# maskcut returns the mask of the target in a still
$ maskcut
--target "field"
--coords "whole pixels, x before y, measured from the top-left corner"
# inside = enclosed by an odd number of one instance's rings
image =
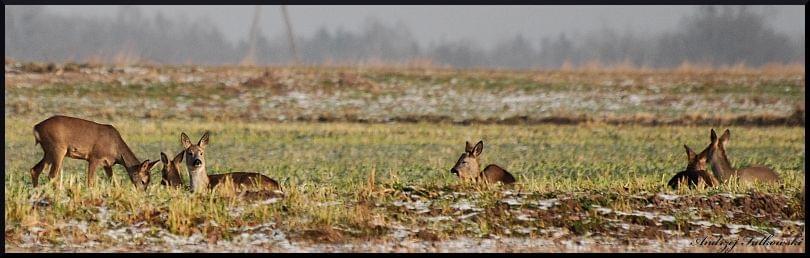
[[[696,244],[700,238],[740,239],[731,252],[803,252],[803,239],[796,245],[747,245],[746,241],[771,236],[776,242],[804,236],[804,211],[801,204],[804,150],[804,72],[789,70],[559,71],[553,72],[359,68],[291,68],[173,67],[14,64],[5,62],[5,224],[6,252],[113,251],[298,252],[302,251],[439,252],[545,252],[644,251],[711,252],[726,251],[722,245]],[[212,132],[207,160],[209,173],[256,170],[282,182],[286,197],[240,196],[223,190],[200,195],[159,185],[161,164],[152,169],[152,183],[146,192],[136,192],[119,165],[111,182],[99,171],[93,188],[86,187],[86,161],[67,159],[61,184],[32,189],[28,171],[41,157],[42,149],[34,144],[31,126],[54,114],[72,115],[114,125],[140,159],[158,160],[161,150],[172,156],[181,150],[179,132],[186,132],[195,143],[205,130]],[[683,143],[699,151],[709,144],[709,128],[732,130],[728,151],[734,167],[763,164],[777,171],[784,181],[779,185],[726,185],[709,189],[671,190],[665,183],[687,165]],[[484,140],[483,164],[501,164],[517,177],[515,186],[462,184],[449,170],[464,150],[464,141]]]

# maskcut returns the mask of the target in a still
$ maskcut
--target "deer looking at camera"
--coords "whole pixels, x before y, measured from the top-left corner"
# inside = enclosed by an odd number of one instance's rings
[[[777,183],[781,181],[779,175],[769,168],[762,166],[753,166],[740,169],[734,169],[731,165],[726,152],[725,146],[727,146],[730,136],[730,132],[727,128],[719,139],[714,129],[711,129],[711,143],[709,147],[708,155],[714,175],[720,182],[725,183],[735,177],[740,183],[752,183],[757,181],[767,183]]]
[[[206,131],[196,145],[191,143],[188,137],[185,133],[181,133],[181,142],[184,148],[185,160],[190,179],[191,188],[193,192],[201,192],[215,187],[230,181],[239,189],[244,189],[256,186],[264,190],[278,191],[282,190],[278,183],[274,180],[264,175],[254,172],[235,172],[223,174],[208,175],[205,167],[206,165],[204,156],[206,148],[209,142],[209,133]]]
[[[481,172],[479,164],[480,156],[483,150],[483,142],[479,141],[475,146],[471,146],[469,142],[466,142],[465,151],[460,157],[455,165],[450,171],[463,180],[479,181],[483,180],[484,182],[491,183],[500,182],[504,184],[513,184],[516,180],[509,172],[495,164],[487,165],[485,169]]]
[[[678,173],[669,180],[668,185],[674,189],[678,188],[683,184],[688,184],[690,190],[700,184],[704,184],[710,187],[716,186],[718,183],[714,177],[707,169],[707,163],[709,146],[697,155],[691,148],[684,144],[688,159],[688,163],[686,169],[683,171]]]
[[[63,116],[53,116],[37,124],[33,128],[36,144],[40,144],[44,152],[44,157],[31,169],[32,183],[35,188],[38,184],[38,178],[45,166],[50,166],[49,178],[52,180],[62,173],[62,164],[65,157],[89,161],[87,180],[89,187],[94,184],[95,171],[100,164],[111,181],[113,173],[112,166],[119,163],[124,166],[133,184],[140,190],[145,190],[150,182],[149,170],[158,162],[141,161],[137,158],[122,138],[117,129],[111,125],[98,123],[78,118]]]

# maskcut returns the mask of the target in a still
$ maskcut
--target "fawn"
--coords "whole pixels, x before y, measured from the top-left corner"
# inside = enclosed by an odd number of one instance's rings
[[[669,180],[668,185],[674,189],[679,188],[682,184],[687,183],[690,190],[701,183],[702,183],[710,187],[717,185],[716,179],[714,177],[711,173],[707,171],[707,167],[708,151],[710,147],[708,147],[698,154],[696,154],[691,148],[686,145],[684,145],[687,154],[688,162],[686,169],[683,171],[678,173]]]
[[[161,185],[167,186],[178,187],[183,187],[183,182],[179,172],[180,168],[180,162],[182,162],[184,156],[184,152],[182,151],[171,160],[169,160],[167,155],[163,152],[161,152],[161,160],[164,165],[161,171],[162,176]]]

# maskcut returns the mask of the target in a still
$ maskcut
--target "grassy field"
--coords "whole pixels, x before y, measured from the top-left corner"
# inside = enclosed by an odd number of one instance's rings
[[[472,124],[518,124],[604,122],[613,124],[680,125],[803,125],[805,83],[803,70],[759,71],[755,70],[637,71],[516,71],[356,68],[295,68],[169,67],[129,66],[125,67],[65,66],[49,73],[28,72],[32,65],[6,64],[5,114],[19,116],[49,116],[56,112],[111,119],[122,117],[155,119],[265,122],[270,121],[405,122],[421,121]]]
[[[778,238],[802,235],[805,227],[800,198],[803,180],[804,126],[728,126],[733,134],[727,150],[734,167],[762,164],[774,169],[783,179],[782,185],[724,185],[717,188],[675,191],[666,187],[666,182],[687,165],[683,143],[698,151],[708,146],[710,125],[684,125],[612,124],[596,121],[573,124],[458,124],[451,121],[424,121],[412,123],[300,122],[263,121],[266,107],[253,114],[249,104],[233,100],[245,95],[272,94],[295,110],[326,110],[331,104],[307,104],[290,91],[274,93],[271,87],[238,86],[230,96],[228,86],[150,83],[127,86],[99,82],[73,74],[16,73],[11,77],[7,63],[5,131],[5,234],[7,251],[457,251],[719,251],[716,246],[689,246],[694,239],[719,234],[731,237],[759,237],[771,234]],[[257,171],[281,182],[286,198],[241,197],[229,192],[196,193],[159,186],[161,164],[152,169],[152,183],[146,192],[135,191],[121,166],[116,166],[112,183],[99,171],[95,188],[86,187],[86,161],[67,159],[61,184],[31,189],[29,170],[41,157],[42,149],[34,144],[31,126],[53,114],[74,115],[114,125],[139,158],[157,160],[162,150],[171,156],[181,151],[180,132],[186,132],[195,143],[205,130],[212,132],[207,154],[208,172]],[[794,103],[804,104],[804,74],[798,82],[785,75],[730,74],[718,78],[750,78],[758,83],[739,82],[745,90],[720,81],[720,86],[704,86],[697,98],[778,100],[772,103],[725,109],[719,115],[747,116],[760,113],[792,115]],[[464,150],[464,141],[484,140],[482,164],[496,163],[513,173],[519,182],[513,186],[485,186],[460,183],[449,170]],[[465,113],[486,118],[500,114],[496,109],[478,113],[474,107],[441,104],[454,97],[432,92],[429,100],[414,100],[415,114]],[[380,71],[357,73],[371,81],[422,81],[452,89],[467,89],[441,71],[432,76]],[[496,96],[515,87],[523,89],[537,87],[523,81],[530,73],[515,75],[503,72],[486,77],[494,83],[469,96]],[[805,245],[797,246],[739,247],[733,251],[801,251]],[[362,91],[336,89],[332,97],[349,104]],[[348,111],[336,108],[332,112],[380,117],[390,111],[373,112],[362,108]],[[596,111],[631,117],[648,111],[602,108]],[[566,93],[582,77],[565,77],[572,85],[546,85]],[[367,98],[374,103],[399,100],[381,93]],[[537,109],[506,108],[517,116],[536,114]],[[200,98],[208,98],[207,107],[219,106],[223,109],[194,109]],[[223,90],[219,98],[199,93],[207,87]],[[628,92],[656,97],[671,93],[647,93],[642,87]],[[477,73],[454,72],[454,77],[477,78]],[[780,80],[785,88],[757,86]],[[518,95],[530,98],[540,92],[525,91]],[[677,78],[671,74],[653,74],[654,78]],[[674,108],[675,117],[692,111]],[[561,110],[575,106],[561,100]],[[395,86],[397,92],[409,92],[406,86]],[[612,89],[590,89],[608,94]],[[263,99],[245,97],[249,103]],[[47,172],[39,179],[47,183]]]

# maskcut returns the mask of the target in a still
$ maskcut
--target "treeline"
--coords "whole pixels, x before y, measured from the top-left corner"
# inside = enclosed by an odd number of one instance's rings
[[[580,35],[563,34],[533,42],[521,34],[503,41],[489,49],[479,47],[473,42],[465,40],[441,42],[422,47],[404,24],[386,24],[370,18],[359,31],[321,29],[311,36],[299,36],[296,40],[301,62],[309,64],[404,63],[419,61],[455,67],[540,68],[576,67],[596,63],[607,66],[619,64],[653,68],[674,67],[686,62],[718,66],[742,64],[756,66],[771,63],[805,63],[804,35],[788,35],[775,30],[767,22],[768,17],[748,7],[718,6],[697,7],[695,13],[687,17],[674,30],[648,35],[640,35],[606,28]],[[5,6],[5,52],[7,57],[24,60],[43,61],[152,62],[170,64],[236,64],[243,60],[250,46],[246,41],[231,42],[212,24],[205,20],[190,21],[170,19],[159,13],[150,18],[145,16],[138,7],[124,6],[113,19],[74,17],[66,17],[52,14],[37,6]],[[293,60],[285,34],[269,37],[260,34],[257,40],[256,61],[260,64],[289,64]]]

